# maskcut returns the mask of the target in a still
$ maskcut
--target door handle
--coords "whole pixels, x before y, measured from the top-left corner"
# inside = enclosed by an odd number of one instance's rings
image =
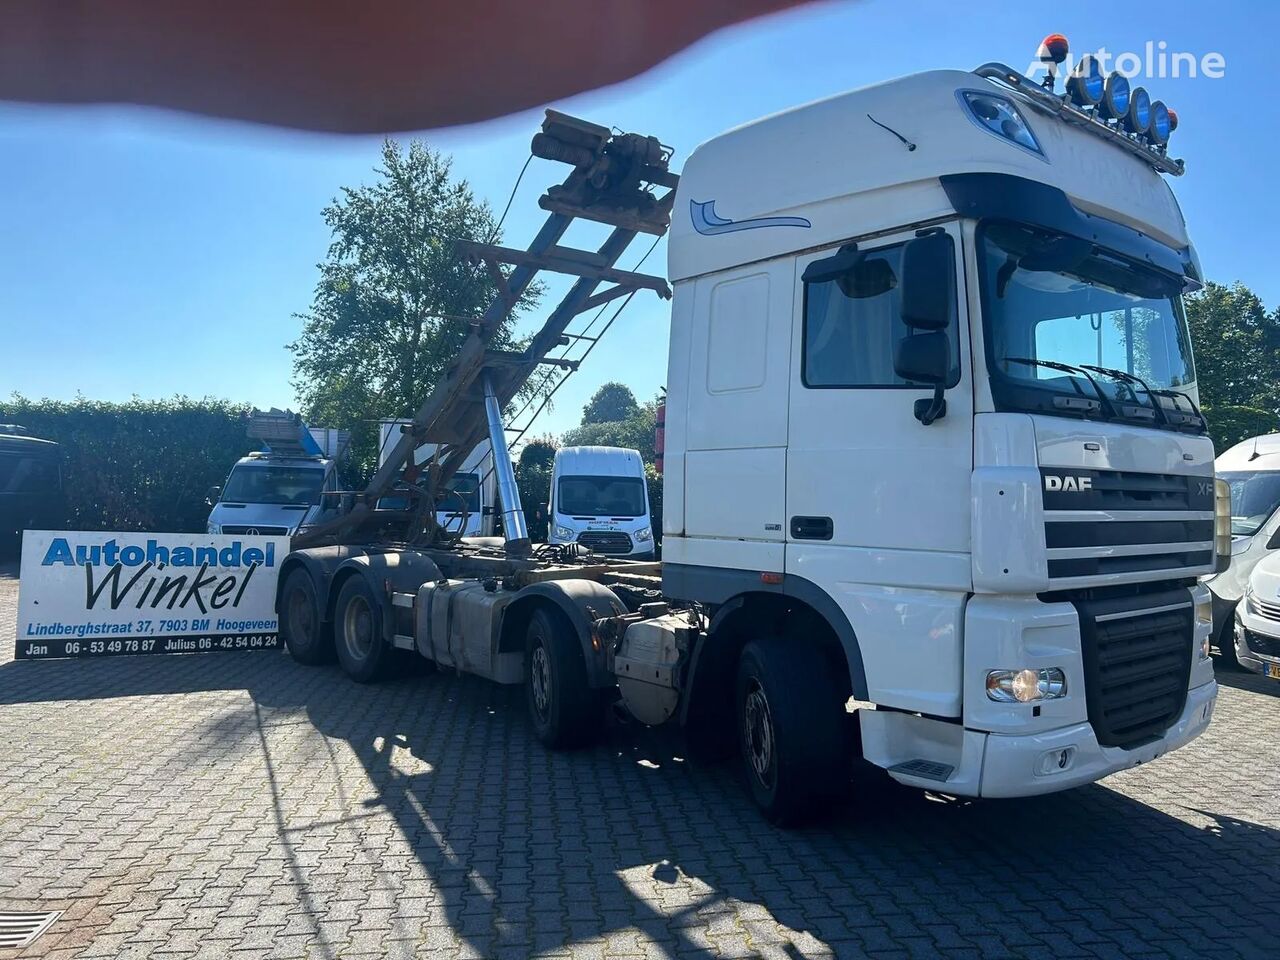
[[[833,536],[833,518],[821,516],[792,516],[790,523],[790,532],[793,539],[824,540],[831,540]]]

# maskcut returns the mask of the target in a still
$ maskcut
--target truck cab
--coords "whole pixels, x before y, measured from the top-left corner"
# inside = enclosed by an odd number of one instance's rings
[[[1231,549],[1229,567],[1205,582],[1213,597],[1216,643],[1224,659],[1230,663],[1236,656],[1234,612],[1249,583],[1252,571],[1259,562],[1280,547],[1280,443],[1280,434],[1269,434],[1242,441],[1222,453],[1215,461],[1217,476],[1229,485],[1231,497]]]
[[[274,456],[268,452],[258,452],[239,459],[230,472],[223,486],[210,492],[215,499],[208,521],[207,532],[213,534],[292,536],[301,526],[315,522],[320,515],[323,493],[337,490],[336,461],[327,458]]]
[[[901,782],[963,795],[1008,796],[1060,790],[1151,759],[1196,737],[1209,721],[1217,690],[1209,657],[1210,595],[1196,578],[1214,572],[1223,520],[1181,298],[1202,280],[1179,206],[1161,174],[1182,168],[1121,130],[998,64],[971,72],[944,70],[914,75],[790,110],[731,131],[699,147],[685,164],[668,244],[674,293],[666,420],[663,588],[667,596],[704,604],[727,646],[753,639],[784,648],[819,642],[859,718],[862,754]],[[750,726],[768,712],[739,719],[745,743],[778,743]]]
[[[578,543],[599,554],[642,560],[653,559],[655,553],[644,464],[639,452],[632,449],[602,446],[576,446],[558,449],[554,459],[549,510],[549,543]]]

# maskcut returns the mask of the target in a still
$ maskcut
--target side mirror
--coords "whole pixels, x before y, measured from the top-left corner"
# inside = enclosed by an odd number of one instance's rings
[[[946,414],[946,406],[943,389],[951,369],[951,352],[949,338],[941,330],[911,335],[900,341],[895,348],[894,367],[896,375],[907,381],[932,385],[934,389],[934,396],[930,399],[917,400],[914,409],[915,416],[923,425],[928,425]]]
[[[946,233],[932,233],[909,241],[903,249],[900,286],[901,295],[900,304],[901,316],[905,325],[912,329],[936,331],[945,329],[951,324],[954,301],[953,291],[954,257],[952,240]]]
[[[215,485],[210,487],[206,495],[206,505],[211,507],[219,502],[223,487]]]
[[[1280,528],[1278,528],[1271,536],[1266,545],[1266,549],[1270,551],[1280,549]]]

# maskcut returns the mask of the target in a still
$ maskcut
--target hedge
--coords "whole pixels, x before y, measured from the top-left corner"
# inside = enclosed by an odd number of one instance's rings
[[[211,398],[196,399],[180,396],[155,402],[136,398],[124,403],[89,401],[34,401],[15,395],[10,401],[0,401],[0,422],[24,425],[33,436],[61,443],[66,529],[143,530],[166,532],[204,532],[209,510],[204,500],[209,487],[222,484],[233,463],[255,447],[245,434],[248,406]]]

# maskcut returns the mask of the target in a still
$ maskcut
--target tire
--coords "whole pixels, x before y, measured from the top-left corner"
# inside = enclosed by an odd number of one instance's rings
[[[553,749],[580,747],[590,742],[600,728],[604,703],[603,693],[589,688],[583,655],[576,634],[563,614],[541,606],[533,614],[527,627],[524,663],[526,704],[535,734],[544,745]]]
[[[1234,613],[1221,628],[1216,639],[1216,644],[1218,648],[1220,665],[1231,670],[1241,670],[1235,644],[1235,618]]]
[[[344,672],[352,679],[360,683],[374,683],[384,678],[395,652],[383,640],[382,603],[361,575],[356,574],[348,578],[341,587],[335,608],[334,627],[337,658]]]
[[[318,665],[328,663],[335,659],[332,626],[324,624],[314,580],[306,570],[299,567],[293,570],[286,579],[280,595],[280,632],[291,657],[301,665]]]
[[[735,724],[744,773],[753,798],[767,820],[778,825],[793,825],[822,814],[848,790],[851,760],[846,747],[846,717],[831,672],[831,667],[821,650],[801,641],[772,637],[748,642],[738,662],[735,705]]]

